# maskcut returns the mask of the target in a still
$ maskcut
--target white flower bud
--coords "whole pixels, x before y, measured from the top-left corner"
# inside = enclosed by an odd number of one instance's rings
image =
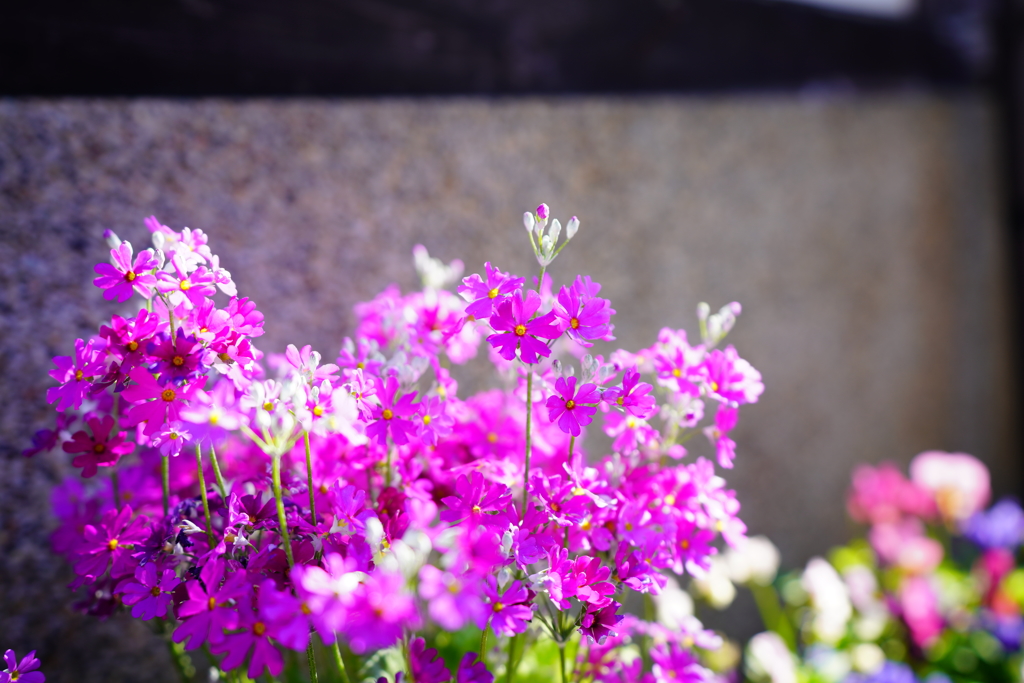
[[[551,238],[552,248],[557,244],[561,231],[562,226],[558,219],[553,219],[550,227],[548,233]]]
[[[528,232],[532,232],[535,228],[536,222],[534,215],[530,212],[524,212],[523,218],[523,222],[524,226]]]
[[[704,302],[700,302],[697,307],[697,315],[700,320],[707,320],[710,313],[710,307],[708,303]]]
[[[111,249],[115,249],[119,247],[122,242],[115,232],[109,229],[104,231],[103,236],[108,245]]]
[[[567,241],[572,239],[578,230],[579,228],[579,219],[574,215],[567,224],[566,227],[566,237]]]

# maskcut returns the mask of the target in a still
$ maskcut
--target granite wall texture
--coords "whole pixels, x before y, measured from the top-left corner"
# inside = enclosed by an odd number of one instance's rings
[[[1015,492],[1020,478],[1011,414],[1008,331],[992,111],[981,98],[896,95],[822,101],[786,97],[415,101],[0,101],[0,562],[0,646],[39,650],[51,680],[171,680],[165,653],[143,625],[116,618],[101,624],[70,614],[66,567],[47,550],[49,489],[68,469],[57,454],[28,461],[19,456],[34,431],[52,420],[44,398],[50,356],[69,353],[74,337],[89,334],[114,310],[91,285],[92,265],[107,255],[100,236],[107,227],[138,244],[146,238],[141,218],[152,213],[171,226],[203,228],[240,286],[267,314],[266,351],[309,342],[331,355],[352,325],[351,307],[391,282],[413,286],[410,249],[420,241],[442,259],[461,258],[475,271],[487,258],[523,274],[534,270],[520,223],[521,212],[546,200],[556,216],[579,215],[582,230],[554,267],[556,279],[589,272],[614,302],[619,341],[627,349],[649,344],[663,325],[693,329],[696,303],[742,301],[745,310],[732,341],[765,374],[763,402],[744,410],[736,468],[727,477],[739,493],[751,531],[771,535],[791,568],[849,536],[842,499],[854,463],[887,459],[903,463],[928,448],[972,451],[992,466],[997,493]],[[742,604],[729,624],[737,636],[756,628]],[[144,659],[160,665],[141,674],[133,666]]]

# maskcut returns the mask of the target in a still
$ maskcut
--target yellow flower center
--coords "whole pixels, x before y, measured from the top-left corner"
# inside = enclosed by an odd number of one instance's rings
[[[172,389],[169,388],[164,390],[161,394],[162,401],[170,402],[176,399],[176,392]]]
[[[300,609],[300,610],[303,614],[307,616],[311,614],[311,610],[309,607],[306,603],[302,603]]]
[[[313,408],[312,412],[315,416],[319,417],[323,415],[324,413],[324,408],[318,405]]]
[[[570,319],[570,325],[574,330],[578,328],[580,324],[578,319],[574,317]]]
[[[680,543],[681,548],[685,550],[690,548],[690,543],[688,539],[682,539]]]
[[[266,625],[262,622],[257,621],[252,628],[252,632],[257,636],[261,636],[265,633],[266,629]]]
[[[134,341],[130,341],[127,345],[127,349],[131,352],[133,352],[137,350],[139,346],[138,342],[133,340]]]
[[[81,369],[77,369],[75,373],[75,377],[76,381],[81,381],[84,375],[83,371]]]
[[[125,279],[129,282],[133,282],[136,278],[136,274],[132,271],[130,270],[125,273]]]
[[[497,297],[499,293],[499,289],[498,288],[494,288],[488,291],[488,298],[493,299]]]
[[[474,505],[472,508],[472,512],[477,514],[481,513],[481,509],[479,505]]]
[[[191,288],[192,284],[187,280],[182,280],[180,284],[180,287],[181,291],[187,291]]]
[[[97,453],[101,453],[105,452],[106,448],[106,447],[104,443],[96,443],[93,448],[94,452]]]
[[[394,414],[392,410],[388,409],[384,409],[382,412],[382,418],[385,420],[389,420],[393,418]]]
[[[359,369],[363,369],[365,368],[365,364],[363,362],[359,362],[356,364],[356,368]]]
[[[115,538],[109,540],[107,544],[108,550],[112,551],[116,550],[119,545],[119,540]]]
[[[172,364],[177,367],[181,367],[185,361],[183,357],[179,355],[177,355],[172,358]]]
[[[208,602],[208,609],[211,611],[215,608],[216,604],[215,598],[213,597],[209,597]]]
[[[558,503],[553,501],[550,505],[551,510],[557,513],[558,512],[560,511],[560,507]]]
[[[170,439],[172,440],[176,440],[180,437],[179,436],[176,432],[172,432],[169,436]]]
[[[665,496],[664,501],[667,505],[674,505],[676,501],[676,497],[672,494],[669,494]]]
[[[712,391],[717,392],[719,389],[719,385],[716,381],[712,381],[710,385]]]
[[[514,333],[518,336],[523,337],[526,333],[526,326],[522,324],[518,324],[514,329]]]
[[[622,406],[624,405],[624,397],[620,396],[616,400],[617,405]]]
[[[626,531],[631,531],[633,530],[633,526],[631,522],[627,522],[623,525]]]
[[[211,414],[208,420],[209,424],[216,426],[218,424],[219,420],[219,415],[215,413],[214,413],[212,414]]]
[[[156,597],[160,595],[160,588],[157,586],[153,586],[155,587],[152,587],[150,592],[152,597]]]
[[[428,425],[430,424],[432,420],[431,416],[428,414],[423,416],[422,420],[424,425]]]
[[[677,368],[676,368],[672,370],[672,375],[677,378],[681,377],[682,373],[681,369]]]
[[[491,433],[488,433],[486,438],[489,443],[496,443],[498,439],[498,435],[493,432],[489,432]]]
[[[493,605],[493,610],[494,612],[498,612],[504,609],[505,607],[503,603],[499,602],[495,602]]]
[[[268,411],[269,412],[273,411],[274,407],[274,403],[271,401],[266,401],[263,405],[264,410]]]
[[[574,409],[575,405],[576,405],[574,400],[571,399],[567,401],[565,405],[566,409],[570,410]]]

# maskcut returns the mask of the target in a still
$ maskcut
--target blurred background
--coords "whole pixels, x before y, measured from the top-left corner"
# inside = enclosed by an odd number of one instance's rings
[[[353,324],[352,306],[392,282],[414,287],[411,248],[419,242],[443,260],[462,258],[473,273],[488,259],[523,274],[534,268],[520,223],[522,212],[546,201],[556,217],[580,216],[581,233],[555,264],[556,281],[588,272],[613,302],[621,347],[649,346],[662,326],[695,330],[695,305],[741,301],[745,310],[730,340],[763,374],[767,389],[759,404],[744,409],[736,468],[726,474],[752,533],[766,533],[781,548],[784,568],[796,568],[851,536],[842,500],[855,464],[888,460],[903,464],[926,448],[974,453],[992,469],[995,495],[1021,494],[1021,229],[1024,224],[1024,25],[1018,2],[995,0],[476,0],[305,0],[155,0],[145,3],[46,0],[0,6],[0,564],[0,647],[39,651],[51,681],[171,680],[162,644],[139,621],[75,617],[67,589],[71,571],[48,550],[49,490],[69,469],[56,454],[26,461],[20,454],[36,429],[53,425],[44,397],[51,356],[69,353],[75,337],[90,334],[114,310],[91,285],[93,265],[108,256],[101,235],[108,228],[138,244],[148,238],[141,219],[155,213],[164,224],[204,229],[239,285],[267,314],[266,352],[310,342],[330,359]],[[751,601],[744,594],[727,614],[705,616],[739,640],[762,629]]]

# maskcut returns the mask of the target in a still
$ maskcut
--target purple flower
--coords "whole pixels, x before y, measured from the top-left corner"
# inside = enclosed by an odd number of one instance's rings
[[[73,466],[82,468],[82,477],[91,478],[96,474],[98,466],[109,467],[115,465],[121,456],[132,452],[135,447],[134,443],[126,441],[126,432],[119,432],[111,438],[110,433],[115,423],[113,416],[105,416],[101,419],[89,416],[85,421],[93,434],[91,438],[84,430],[76,432],[69,441],[63,444],[62,449],[68,453],[81,453],[71,461]]]
[[[529,591],[518,581],[514,581],[503,593],[499,594],[496,579],[492,576],[487,576],[483,588],[484,596],[490,604],[490,626],[496,635],[512,635],[524,632],[532,618],[532,608],[529,602]]]
[[[113,509],[106,512],[98,526],[87,524],[84,528],[84,537],[74,569],[77,575],[93,580],[102,575],[109,566],[112,577],[120,577],[133,571],[131,554],[134,544],[145,540],[149,535],[146,517],[132,518],[133,512],[130,506],[126,505],[120,511]]]
[[[40,662],[35,656],[35,650],[31,651],[19,662],[13,650],[8,649],[3,656],[7,666],[6,670],[0,673],[0,683],[10,683],[14,681],[18,683],[44,683],[45,677],[43,673],[35,670],[39,668]]]
[[[211,297],[216,293],[215,277],[206,267],[201,266],[193,272],[189,273],[181,256],[177,254],[170,259],[175,270],[174,274],[162,271],[159,274],[159,279],[156,286],[161,293],[166,295],[172,309],[182,308],[186,311],[202,305],[206,298]]]
[[[389,431],[395,444],[401,445],[409,442],[409,437],[417,431],[411,420],[406,419],[417,411],[418,405],[413,403],[416,395],[415,391],[404,394],[396,401],[396,395],[400,388],[398,380],[390,375],[385,381],[375,377],[373,379],[380,404],[373,407],[370,417],[372,421],[366,428],[367,437],[376,438],[381,445],[386,445]]]
[[[46,429],[38,430],[32,437],[32,447],[26,449],[22,451],[23,456],[27,457],[31,457],[41,452],[47,452],[55,448],[60,439],[60,432],[70,426],[75,421],[75,415],[58,412],[57,415],[55,429]]]
[[[480,580],[476,576],[443,571],[435,566],[428,564],[422,567],[419,574],[419,592],[421,597],[428,601],[428,611],[431,618],[446,629],[453,632],[459,630],[468,623],[472,623],[481,628],[485,626],[491,610],[484,603],[477,590]]]
[[[748,362],[740,357],[734,347],[730,345],[724,351],[716,349],[709,353],[704,364],[706,376],[705,380],[711,396],[734,407],[746,403],[755,403],[764,390],[761,374]]]
[[[417,683],[447,683],[451,678],[451,673],[445,664],[444,660],[438,657],[437,649],[427,649],[424,638],[415,638],[410,641],[408,649],[409,655],[410,678]]]
[[[105,374],[106,368],[101,356],[103,344],[92,339],[87,342],[78,338],[75,343],[75,354],[73,358],[68,356],[58,356],[53,359],[56,368],[50,371],[50,376],[62,385],[47,389],[47,403],[57,403],[56,410],[62,412],[72,409],[79,409],[83,400],[92,387],[91,378]]]
[[[705,434],[716,450],[716,455],[719,465],[730,470],[733,466],[736,443],[728,436],[728,432],[732,430],[737,424],[739,411],[727,404],[720,404],[716,413],[714,426],[709,426],[704,429]]]
[[[616,613],[620,606],[617,602],[612,601],[602,608],[598,609],[589,608],[583,616],[580,622],[579,633],[588,637],[599,644],[610,634],[614,635],[614,628],[624,617]]]
[[[156,332],[160,325],[159,315],[142,309],[136,317],[126,319],[116,315],[112,316],[110,327],[105,325],[100,327],[100,335],[107,340],[107,351],[114,357],[121,361],[121,373],[127,373],[142,362],[150,339]]]
[[[575,597],[582,602],[588,603],[588,609],[600,608],[612,602],[608,596],[615,593],[615,585],[609,580],[612,568],[602,565],[599,558],[580,556],[572,560],[568,559],[568,549],[563,548],[553,551],[549,557],[550,567],[547,577],[551,600],[563,610],[567,610],[571,608],[570,597]]]
[[[420,413],[420,423],[418,427],[418,435],[423,444],[437,445],[439,437],[445,437],[451,434],[454,421],[446,412],[446,402],[441,397],[435,396],[419,403]]]
[[[592,346],[591,340],[613,341],[612,332],[614,325],[609,324],[610,316],[616,312],[610,308],[610,300],[595,297],[601,288],[600,284],[592,282],[589,276],[579,275],[570,288],[561,287],[553,311],[567,334],[574,341],[586,347]]]
[[[333,643],[336,639],[336,634],[342,631],[348,620],[348,609],[363,574],[357,571],[354,561],[332,553],[324,556],[325,569],[315,566],[296,564],[291,571],[291,577],[299,599],[304,607],[309,613],[312,624],[325,643]]]
[[[1012,550],[1019,546],[1024,538],[1024,511],[1016,501],[1009,499],[1003,499],[986,512],[977,512],[965,523],[964,534],[967,538],[985,548],[1006,548]]]
[[[238,601],[238,628],[243,629],[241,633],[227,635],[219,642],[211,645],[211,652],[215,654],[227,654],[219,664],[225,670],[232,670],[241,666],[248,654],[252,652],[247,672],[249,678],[257,679],[267,668],[272,676],[277,676],[283,670],[284,664],[281,652],[269,641],[268,618],[261,604],[258,614],[253,608],[252,590],[241,595]]]
[[[591,383],[584,384],[576,391],[576,377],[560,378],[556,380],[555,388],[559,395],[553,395],[548,398],[546,403],[549,413],[549,419],[553,422],[557,421],[558,426],[562,431],[570,434],[575,437],[581,436],[582,427],[590,424],[597,409],[595,405],[600,399],[600,394],[595,384]]]
[[[661,683],[703,683],[711,678],[712,673],[700,665],[696,655],[690,650],[682,647],[677,643],[669,642],[658,645],[650,649],[650,655],[653,662],[652,668],[655,679]]]
[[[302,602],[288,591],[278,590],[272,579],[267,579],[259,587],[260,613],[267,621],[269,635],[284,646],[297,651],[303,651],[309,643],[311,622],[308,613],[308,606],[304,610]]]
[[[212,645],[224,640],[224,631],[238,628],[239,614],[230,602],[251,591],[246,571],[232,571],[227,581],[222,584],[227,568],[226,562],[221,559],[214,559],[207,562],[200,572],[199,580],[191,580],[186,583],[187,598],[178,609],[178,617],[183,620],[172,636],[174,642],[180,643],[188,639],[185,650],[195,650],[207,641]]]
[[[138,619],[149,620],[155,617],[163,618],[172,600],[171,593],[181,582],[172,568],[166,568],[159,572],[156,563],[151,562],[137,568],[135,572],[135,579],[123,581],[115,592],[123,594],[122,603],[132,607],[132,616]]]
[[[374,649],[381,649],[391,646],[399,639],[406,628],[414,629],[420,626],[418,613],[412,596],[406,590],[406,581],[401,573],[377,570],[364,578],[352,595],[352,602],[343,630],[354,653],[361,654]]]
[[[494,679],[494,675],[489,672],[483,662],[477,661],[478,657],[477,653],[473,652],[467,652],[460,662],[456,675],[456,683],[493,683]]]
[[[440,517],[442,521],[455,525],[469,519],[472,526],[479,524],[502,527],[507,526],[509,520],[500,514],[496,515],[487,514],[494,512],[500,513],[506,509],[512,497],[511,492],[507,486],[489,481],[479,471],[472,471],[468,476],[463,474],[458,477],[455,486],[455,495],[443,498],[442,501],[449,509],[442,511]]]
[[[478,274],[474,274],[463,279],[462,283],[456,291],[467,301],[471,302],[464,312],[476,319],[488,318],[493,313],[493,304],[523,286],[525,278],[512,276],[493,267],[485,262],[486,281]]]
[[[178,456],[185,444],[191,442],[192,436],[189,431],[185,430],[181,421],[174,421],[165,424],[151,436],[151,445],[159,448],[161,455],[173,457]]]
[[[534,318],[541,304],[541,297],[533,290],[528,290],[524,301],[522,290],[518,290],[497,305],[489,320],[491,327],[497,331],[486,339],[505,360],[514,360],[518,349],[522,361],[529,364],[538,363],[538,356],[549,357],[551,352],[548,346],[537,338],[556,339],[562,332],[554,322],[555,318],[554,311]]]
[[[695,396],[699,395],[698,383],[702,382],[703,362],[705,350],[702,344],[692,348],[688,343],[685,330],[674,331],[665,327],[659,334],[658,343],[652,360],[660,382],[666,386],[674,385],[679,392]]]
[[[137,383],[125,389],[121,394],[125,399],[135,404],[127,414],[127,426],[135,426],[146,421],[144,433],[150,435],[156,433],[164,423],[179,420],[181,411],[192,398],[194,394],[202,388],[202,381],[179,387],[169,386],[161,386],[151,373],[142,368],[136,368],[129,375]]]
[[[94,285],[105,290],[104,299],[123,302],[131,298],[133,289],[146,299],[152,298],[152,286],[156,286],[157,278],[151,273],[160,265],[152,250],[148,249],[141,251],[132,263],[133,249],[131,243],[126,241],[110,251],[114,265],[103,263],[97,264],[93,269],[101,276],[94,280]]]
[[[174,339],[161,335],[154,341],[149,343],[147,350],[148,355],[155,362],[149,367],[150,371],[158,375],[160,385],[166,385],[169,381],[179,385],[195,375],[200,368],[200,353],[202,349],[195,337],[190,336],[186,337],[183,329],[179,328]]]
[[[628,413],[636,418],[645,419],[649,418],[657,407],[654,397],[649,395],[653,389],[652,385],[640,381],[640,372],[634,367],[625,371],[621,387],[613,388],[606,391],[603,398],[610,403],[621,407]]]

